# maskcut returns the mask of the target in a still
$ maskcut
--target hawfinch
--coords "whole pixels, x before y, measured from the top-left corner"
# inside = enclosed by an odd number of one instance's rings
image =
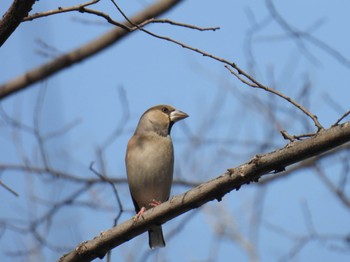
[[[147,110],[141,117],[135,132],[129,141],[127,146],[126,157],[126,166],[128,182],[131,195],[135,208],[137,214],[136,218],[146,210],[158,205],[163,202],[167,201],[169,198],[173,176],[174,159],[173,144],[170,135],[171,129],[174,123],[188,117],[186,113],[180,111],[169,105],[158,105]],[[148,230],[150,248],[163,247],[165,246],[161,225],[154,225]]]

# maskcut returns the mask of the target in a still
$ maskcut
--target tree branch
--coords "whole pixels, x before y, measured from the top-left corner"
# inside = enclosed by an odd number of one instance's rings
[[[138,24],[133,22],[132,19],[129,19],[119,6],[118,6],[114,0],[111,0],[114,5],[126,20],[135,27],[144,32],[154,37],[171,42],[182,47],[193,51],[223,63],[227,69],[241,81],[246,84],[250,86],[255,88],[259,88],[278,96],[284,99],[299,109],[305,114],[312,119],[315,125],[319,131],[323,129],[322,125],[318,122],[317,116],[308,111],[307,109],[289,97],[273,89],[266,86],[259,82],[239,67],[234,63],[222,58],[213,55],[205,52],[197,48],[190,46],[178,41],[171,38],[156,34],[143,28]],[[240,77],[241,74],[244,78]],[[233,71],[236,70],[237,72]]]
[[[56,9],[34,14],[26,17],[22,20],[25,21],[32,21],[32,20],[40,18],[58,14],[63,13],[74,11],[78,11],[88,6],[93,5],[99,2],[101,0],[93,0],[88,2],[74,6],[66,7],[59,7]]]
[[[343,151],[349,151],[350,149],[350,144],[347,144],[343,145],[311,158],[309,158],[301,162],[282,173],[278,174],[277,173],[269,176],[267,176],[259,180],[259,185],[265,185],[270,184],[275,181],[279,181],[279,180],[287,177],[297,171],[301,174],[300,170],[305,169],[312,168],[320,162],[326,158],[331,157]]]
[[[31,9],[35,1],[36,0],[15,0],[12,4],[10,8],[8,10],[3,16],[3,18],[0,22],[0,47],[4,44],[9,37],[16,29],[22,21],[25,16],[27,16]]]
[[[312,137],[301,141],[295,141],[287,145],[283,148],[263,155],[258,155],[254,157],[248,162],[235,168],[230,169],[219,177],[198,186],[180,195],[175,196],[168,201],[152,209],[145,212],[142,219],[135,221],[131,219],[113,228],[102,233],[91,240],[82,243],[69,253],[60,258],[59,262],[86,261],[90,261],[98,257],[102,258],[108,251],[142,233],[148,230],[149,226],[153,224],[162,224],[182,214],[198,207],[208,202],[216,199],[220,201],[224,195],[228,193],[234,189],[238,190],[241,186],[252,181],[256,181],[262,176],[273,172],[275,173],[290,165],[317,155],[337,147],[350,141],[350,121],[341,125],[322,130]]]
[[[252,87],[255,88],[259,88],[276,95],[282,98],[290,103],[299,109],[306,115],[313,120],[314,123],[318,130],[319,131],[323,129],[322,125],[319,122],[316,115],[313,114],[304,107],[289,97],[285,95],[280,92],[262,84],[243,71],[235,65],[233,64],[234,65],[230,65],[238,72],[236,72],[228,66],[226,64],[225,66],[230,72],[232,74],[236,76],[239,80],[247,85]],[[246,78],[243,78],[239,75],[242,75]],[[247,78],[248,80],[244,79]]]
[[[52,75],[89,57],[103,50],[129,34],[132,32],[119,27],[114,29],[113,29],[100,37],[83,46],[76,49],[43,65],[31,70],[20,76],[4,84],[0,85],[0,99],[4,98],[19,91],[36,82]],[[161,0],[152,5],[133,17],[132,16],[132,21],[139,25],[149,19],[159,16],[170,9],[177,4],[181,2],[181,0]],[[129,26],[129,22],[124,22],[124,25]]]

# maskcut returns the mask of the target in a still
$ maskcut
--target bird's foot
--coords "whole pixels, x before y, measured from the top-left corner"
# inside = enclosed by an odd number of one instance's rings
[[[154,199],[148,204],[152,207],[155,207],[161,204],[163,202],[158,201]]]
[[[145,206],[144,208],[143,206],[138,213],[133,217],[133,220],[136,221],[140,218],[138,217],[141,217],[146,210]]]

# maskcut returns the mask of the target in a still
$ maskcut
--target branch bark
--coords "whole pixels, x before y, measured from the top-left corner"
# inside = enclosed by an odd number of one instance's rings
[[[108,47],[134,31],[128,31],[119,27],[114,29],[113,29],[100,37],[83,46],[82,46],[43,65],[31,70],[0,86],[0,99],[7,97],[33,84],[50,76],[83,60],[92,56]],[[169,10],[177,4],[181,2],[181,0],[160,0],[133,17],[130,19],[136,24],[141,24],[147,20],[158,16]],[[124,25],[130,26],[129,22],[124,22]]]
[[[0,47],[3,45],[10,36],[16,29],[22,21],[24,17],[28,15],[28,14],[31,10],[33,5],[35,2],[35,0],[15,0],[12,4],[10,8],[8,10],[4,15],[2,20],[0,20]]]
[[[318,155],[350,141],[350,122],[319,131],[315,136],[301,141],[295,141],[288,144],[285,147],[269,153],[253,157],[250,161],[235,168],[229,169],[225,173],[214,179],[198,186],[180,195],[175,196],[168,201],[152,209],[145,212],[142,219],[135,221],[131,219],[117,226],[102,233],[91,240],[79,244],[74,250],[60,258],[59,262],[90,261],[98,257],[101,258],[110,250],[123,243],[144,232],[153,224],[162,224],[184,213],[203,205],[208,202],[216,199],[220,201],[224,195],[228,193],[234,189],[238,190],[241,186],[252,181],[256,181],[262,176],[267,174],[280,172],[288,166],[309,158]]]

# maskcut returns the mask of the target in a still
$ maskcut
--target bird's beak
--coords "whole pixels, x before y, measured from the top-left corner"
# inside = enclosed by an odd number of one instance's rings
[[[189,117],[189,115],[181,111],[176,109],[176,110],[171,112],[170,115],[170,119],[172,122],[176,122],[185,118]]]

